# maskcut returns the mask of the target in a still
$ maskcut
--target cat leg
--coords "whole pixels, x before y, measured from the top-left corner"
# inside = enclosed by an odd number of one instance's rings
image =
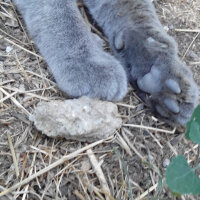
[[[21,13],[27,26],[28,31],[33,38],[41,53],[48,65],[60,89],[72,97],[79,97],[85,95],[91,97],[95,97],[107,100],[119,100],[123,98],[127,91],[127,81],[126,72],[118,60],[109,54],[103,51],[99,43],[90,32],[77,7],[75,0],[14,0],[15,4]]]
[[[199,93],[198,88],[193,78],[192,73],[178,57],[177,45],[173,38],[168,35],[164,30],[156,14],[154,7],[150,0],[96,0],[84,0],[92,15],[101,27],[108,38],[112,49],[115,55],[122,63],[129,75],[129,79],[132,85],[138,90],[140,95],[157,111],[162,118],[169,122],[184,125],[189,119],[195,107],[198,103],[198,97]]]

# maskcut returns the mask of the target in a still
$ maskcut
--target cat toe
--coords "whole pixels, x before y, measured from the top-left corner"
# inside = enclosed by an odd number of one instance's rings
[[[123,49],[124,48],[124,44],[123,33],[121,30],[119,33],[115,35],[114,40],[114,46],[117,51],[119,51]]]
[[[165,109],[160,106],[161,105],[156,105],[155,108],[157,113],[161,116],[165,118],[169,117],[168,116],[167,112],[165,111],[167,110],[163,110]]]
[[[163,102],[167,109],[172,112],[176,114],[180,112],[180,109],[177,101],[169,98],[164,99],[164,102]]]
[[[166,87],[172,92],[175,94],[180,94],[181,92],[181,90],[179,85],[175,80],[171,79],[167,79],[165,82]]]
[[[157,68],[153,66],[151,69],[152,70],[141,78],[138,79],[137,82],[139,88],[143,91],[151,94],[158,93],[161,89],[161,71],[157,69]]]

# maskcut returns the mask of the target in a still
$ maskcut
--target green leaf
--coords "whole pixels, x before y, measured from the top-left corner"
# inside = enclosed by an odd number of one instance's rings
[[[200,144],[200,124],[195,121],[194,120],[191,124],[189,133],[190,141],[191,139],[194,143],[199,144]]]
[[[195,169],[192,168],[188,165],[186,160],[183,155],[176,156],[178,157],[173,158],[171,164],[167,167],[166,174],[166,182],[169,187],[173,193],[184,194],[193,194],[195,195],[200,194],[200,180],[196,174],[194,173]]]
[[[190,121],[187,123],[187,127],[186,138],[191,140],[195,143],[200,144],[200,104],[195,110],[192,116]]]

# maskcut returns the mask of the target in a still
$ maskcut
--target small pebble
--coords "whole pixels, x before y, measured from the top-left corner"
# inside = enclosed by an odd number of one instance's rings
[[[154,159],[154,157],[153,156],[149,154],[148,157],[148,159],[151,163]]]
[[[170,163],[170,161],[167,157],[163,162],[163,167],[165,167],[166,168]]]
[[[0,56],[0,61],[4,61],[5,59],[5,57]]]
[[[169,31],[169,27],[168,26],[164,26],[164,29],[167,33]]]
[[[144,109],[144,104],[139,104],[141,105],[137,106],[136,111],[137,112],[138,112]]]
[[[6,53],[10,53],[8,52],[12,51],[13,48],[11,46],[7,46],[6,49]]]
[[[143,136],[149,136],[149,132],[145,130],[144,130],[143,134],[145,135]]]

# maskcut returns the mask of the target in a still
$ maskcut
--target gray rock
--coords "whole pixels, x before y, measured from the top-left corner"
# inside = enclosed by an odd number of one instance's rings
[[[74,99],[72,100],[60,101],[40,102],[35,109],[33,114],[28,118],[35,123],[36,128],[46,135],[53,138],[58,137],[63,137],[68,139],[72,139],[82,141],[88,141],[90,142],[95,140],[107,138],[113,134],[115,130],[120,128],[123,120],[119,117],[118,110],[116,105],[110,102],[97,100],[86,97],[82,97],[79,99]]]
[[[165,167],[169,166],[170,162],[170,161],[167,157],[163,162],[163,167],[167,168]]]

